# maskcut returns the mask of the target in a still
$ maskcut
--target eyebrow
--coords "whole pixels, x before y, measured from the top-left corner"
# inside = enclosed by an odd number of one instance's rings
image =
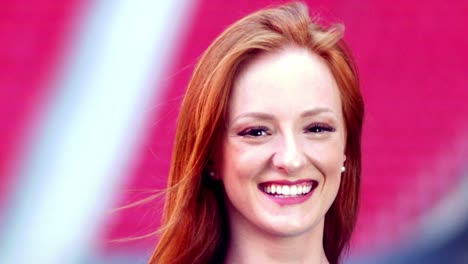
[[[334,114],[334,110],[333,112],[330,108],[322,107],[318,107],[320,108],[316,108],[309,110],[306,111],[301,114],[301,117],[305,117],[317,115],[323,113],[330,113]]]
[[[273,120],[276,118],[271,114],[260,112],[247,112],[239,115],[231,121],[233,122],[241,118],[245,118],[248,117],[261,119],[266,120]],[[330,108],[322,107],[318,107],[320,108],[316,108],[308,110],[304,112],[300,115],[301,118],[318,115],[318,114],[325,113],[330,113],[334,114],[334,113]]]

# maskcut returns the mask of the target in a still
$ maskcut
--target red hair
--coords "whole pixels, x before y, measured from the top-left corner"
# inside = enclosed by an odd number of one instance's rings
[[[179,115],[163,216],[160,239],[148,263],[218,263],[223,261],[229,241],[229,231],[224,200],[224,191],[221,183],[211,180],[206,173],[206,168],[211,157],[216,152],[217,144],[224,130],[224,119],[233,82],[240,65],[247,62],[260,53],[273,52],[288,46],[296,46],[307,49],[323,58],[331,70],[339,87],[346,130],[346,171],[342,177],[340,188],[337,197],[326,215],[323,242],[325,253],[330,263],[338,263],[343,250],[348,245],[356,222],[360,188],[361,160],[361,136],[364,108],[355,66],[342,37],[344,27],[337,25],[326,29],[311,20],[306,6],[301,3],[293,3],[273,8],[260,10],[238,21],[225,30],[211,45],[202,56],[194,72],[186,92]]]

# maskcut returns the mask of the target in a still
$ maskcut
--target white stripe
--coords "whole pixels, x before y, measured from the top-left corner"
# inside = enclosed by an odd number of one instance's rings
[[[103,1],[96,3],[89,18],[83,22],[78,44],[63,79],[59,83],[59,93],[50,105],[42,128],[20,175],[21,184],[7,217],[4,233],[0,247],[0,263],[75,263],[92,252],[93,237],[104,218],[113,198],[112,194],[122,180],[130,156],[135,152],[142,130],[146,112],[149,108],[150,99],[155,99],[154,83],[158,83],[170,58],[171,49],[182,24],[182,19],[190,12],[191,0],[163,1]]]

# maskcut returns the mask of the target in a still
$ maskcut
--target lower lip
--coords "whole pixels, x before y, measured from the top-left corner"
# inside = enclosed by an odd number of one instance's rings
[[[314,187],[310,192],[305,195],[296,197],[276,197],[272,195],[270,195],[262,191],[263,194],[273,201],[281,206],[298,204],[303,203],[311,197],[314,191],[316,186],[314,186]]]

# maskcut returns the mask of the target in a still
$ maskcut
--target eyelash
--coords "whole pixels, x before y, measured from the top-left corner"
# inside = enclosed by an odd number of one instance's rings
[[[334,132],[337,130],[335,128],[327,124],[323,123],[315,123],[310,126],[306,128],[307,133],[308,132],[315,133]]]
[[[248,128],[238,133],[239,136],[250,137],[259,137],[269,135],[271,135],[268,128],[264,127],[251,127],[253,128]],[[306,132],[314,133],[335,132],[336,130],[335,128],[327,124],[323,123],[314,123],[305,129]]]
[[[238,133],[239,136],[254,137],[258,137],[267,135],[271,135],[271,133],[269,133],[269,129],[265,127],[251,127],[253,128],[248,128]],[[265,133],[259,135],[258,133]]]

